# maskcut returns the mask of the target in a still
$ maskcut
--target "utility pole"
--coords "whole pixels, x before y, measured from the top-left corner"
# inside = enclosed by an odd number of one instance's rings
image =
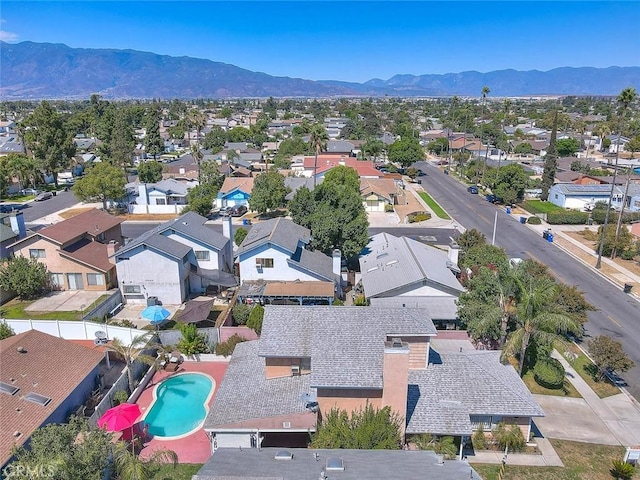
[[[629,171],[622,200],[621,207],[618,218],[616,228],[614,243],[612,251],[611,258],[614,259],[617,253],[617,247],[616,247],[620,232],[621,228],[622,220],[630,183],[631,174]]]
[[[614,173],[612,181],[611,191],[609,196],[605,218],[601,234],[597,260],[594,268],[601,269],[601,261],[606,231],[608,224],[611,207],[614,191],[616,187],[616,181],[618,169],[619,154],[620,140],[621,134],[619,131],[616,141],[616,155],[615,160]]]

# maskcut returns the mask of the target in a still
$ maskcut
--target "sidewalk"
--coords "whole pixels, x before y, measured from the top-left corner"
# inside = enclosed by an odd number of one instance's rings
[[[506,465],[534,466],[552,466],[563,467],[564,465],[560,458],[555,451],[548,439],[537,437],[535,438],[540,454],[509,453],[506,458]],[[505,457],[503,452],[485,451],[479,451],[472,455],[467,455],[466,459],[469,463],[488,464],[501,464]]]

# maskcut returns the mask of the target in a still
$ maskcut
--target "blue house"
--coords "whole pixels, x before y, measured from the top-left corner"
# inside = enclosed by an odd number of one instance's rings
[[[254,178],[250,177],[227,177],[219,191],[216,200],[216,208],[230,207],[238,205],[243,205],[249,207],[249,200],[253,188]]]

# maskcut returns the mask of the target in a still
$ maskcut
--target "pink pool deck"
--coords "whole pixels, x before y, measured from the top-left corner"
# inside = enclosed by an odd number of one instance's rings
[[[145,443],[140,455],[144,458],[152,454],[155,450],[162,449],[173,450],[178,456],[179,463],[192,463],[199,464],[204,463],[211,457],[211,449],[209,440],[204,430],[202,428],[188,436],[173,440],[162,440],[156,437]],[[156,385],[165,379],[184,372],[207,374],[214,379],[214,392],[209,402],[209,409],[212,404],[228,365],[228,362],[183,362],[177,372],[173,373],[162,371],[158,371],[143,392],[137,402],[144,414],[153,403],[153,391]]]

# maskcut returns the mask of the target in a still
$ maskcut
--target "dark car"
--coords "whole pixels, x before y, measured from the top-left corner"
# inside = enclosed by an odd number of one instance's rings
[[[467,187],[467,191],[472,194],[478,194],[478,187],[474,185]]]
[[[50,192],[42,192],[35,197],[34,201],[42,201],[47,200],[53,197],[53,194]]]
[[[231,207],[229,210],[229,215],[233,217],[240,217],[247,213],[247,207],[243,205],[236,205],[238,206]]]

